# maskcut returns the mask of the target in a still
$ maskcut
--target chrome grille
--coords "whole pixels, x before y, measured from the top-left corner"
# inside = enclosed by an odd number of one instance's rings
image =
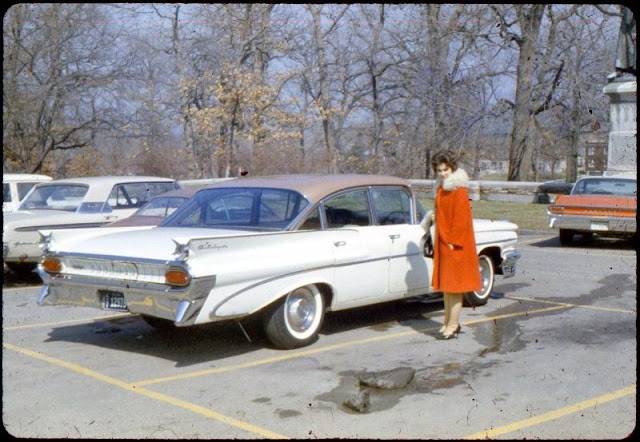
[[[165,274],[166,268],[165,264],[136,263],[125,261],[96,259],[72,257],[64,257],[62,261],[63,265],[62,273],[72,275],[77,275],[109,279],[125,280],[158,283],[163,284],[165,281]]]

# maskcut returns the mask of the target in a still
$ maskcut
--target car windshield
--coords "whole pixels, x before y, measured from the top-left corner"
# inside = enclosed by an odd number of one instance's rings
[[[88,186],[84,185],[66,184],[57,184],[53,185],[45,185],[36,187],[27,197],[20,206],[20,210],[38,209],[41,210],[55,210],[76,211],[82,202],[84,197],[88,190]]]
[[[215,188],[200,191],[191,199],[161,223],[160,227],[193,227],[216,228],[234,228],[252,230],[285,230],[296,216],[309,204],[299,193],[289,190],[265,188]]]
[[[154,198],[136,212],[133,216],[165,217],[171,214],[186,201],[189,199],[186,197],[158,197]]]
[[[575,185],[571,193],[573,195],[608,195],[631,196],[637,196],[637,181],[629,179],[603,178],[592,178],[590,179],[579,180]]]

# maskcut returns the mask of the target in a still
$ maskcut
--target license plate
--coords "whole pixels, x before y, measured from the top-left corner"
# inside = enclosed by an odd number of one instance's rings
[[[102,302],[103,308],[108,310],[112,310],[127,311],[127,305],[123,293],[118,292],[106,291],[100,291]]]
[[[596,231],[607,231],[608,229],[608,225],[605,223],[591,223],[591,230]]]

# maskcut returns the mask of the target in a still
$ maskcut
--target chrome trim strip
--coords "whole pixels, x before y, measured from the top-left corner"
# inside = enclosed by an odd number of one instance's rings
[[[90,228],[99,227],[104,225],[108,223],[108,221],[102,222],[81,223],[71,224],[47,225],[36,226],[19,227],[14,230],[20,232],[29,232],[41,230],[60,230],[82,228]]]
[[[79,253],[60,251],[55,251],[56,255],[63,258],[67,257],[93,260],[110,261],[116,261],[134,264],[138,263],[147,264],[157,264],[164,265],[173,261],[148,258],[129,257],[113,255],[104,255]]]
[[[267,278],[235,292],[225,298],[216,305],[212,310],[212,315],[215,316],[215,312],[225,303],[239,295],[245,292],[261,285],[291,276],[319,270],[352,266],[366,263],[399,258],[421,255],[419,251],[418,253],[398,255],[386,256],[382,258],[376,258],[335,265],[320,266],[279,275]]]

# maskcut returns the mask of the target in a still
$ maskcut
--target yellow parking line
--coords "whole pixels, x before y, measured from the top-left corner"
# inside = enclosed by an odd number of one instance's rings
[[[48,356],[44,354],[3,342],[3,348],[46,362],[55,366],[61,367],[91,378],[136,394],[160,401],[226,424],[265,438],[280,439],[285,439],[288,437],[270,431],[246,422],[235,419],[206,408],[160,393],[140,387],[136,385],[127,383],[112,377],[101,374],[85,367],[62,360]]]
[[[129,316],[133,315],[130,313],[125,313],[119,314],[108,315],[90,318],[86,318],[45,323],[39,323],[19,326],[3,327],[3,330],[7,331],[25,329],[34,328],[47,327],[66,324],[81,323],[88,323],[108,319],[115,319]]]
[[[463,439],[490,439],[500,435],[517,431],[524,428],[536,425],[590,408],[595,407],[601,404],[628,396],[636,393],[636,383],[625,388],[618,390],[572,405],[526,419],[522,420],[500,427],[475,433],[467,436]]]
[[[570,307],[575,307],[596,310],[624,313],[636,314],[638,312],[634,310],[620,309],[616,308],[602,307],[589,305],[575,304],[552,301],[540,299],[523,297],[505,296],[505,299],[509,299],[516,300],[526,301],[559,305]]]
[[[342,348],[382,341],[412,335],[418,334],[425,331],[436,330],[439,326],[415,330],[411,330],[390,334],[354,340],[307,350],[292,352],[277,356],[239,364],[203,370],[177,375],[134,382],[135,385],[149,385],[187,379],[209,375],[222,373],[284,361],[308,356]],[[497,316],[487,317],[482,319],[463,322],[462,325],[469,325],[486,322],[518,316],[522,316],[567,308],[565,305],[547,308]]]

